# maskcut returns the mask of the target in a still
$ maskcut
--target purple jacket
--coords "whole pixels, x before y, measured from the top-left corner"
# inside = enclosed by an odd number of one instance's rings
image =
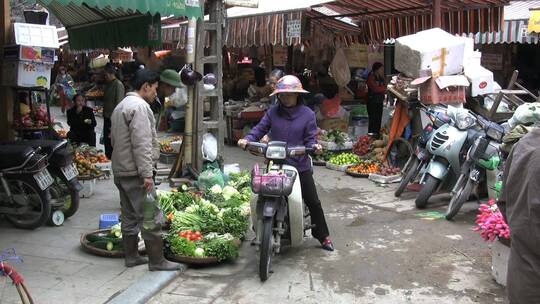
[[[291,108],[286,108],[281,105],[271,106],[259,123],[251,130],[250,134],[245,137],[248,141],[258,141],[266,134],[271,133],[272,140],[277,141],[282,141],[287,142],[288,146],[300,146],[313,147],[317,142],[316,138],[317,132],[316,117],[314,112],[306,106],[301,105]],[[291,157],[287,159],[288,164],[295,167],[300,172],[305,172],[311,170],[311,163],[308,155],[297,157]]]

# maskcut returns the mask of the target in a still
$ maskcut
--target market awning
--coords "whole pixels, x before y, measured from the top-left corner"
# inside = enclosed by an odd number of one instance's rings
[[[473,38],[476,44],[496,44],[509,43],[532,44],[538,44],[540,36],[538,32],[532,33],[528,31],[531,16],[534,8],[540,8],[540,0],[531,0],[529,1],[511,1],[510,4],[504,7],[504,22],[501,29],[498,31],[486,32],[467,32],[461,35],[472,38]]]
[[[322,19],[314,19],[313,17],[323,16],[323,13],[311,9],[310,5],[321,5],[330,1],[311,0],[295,2],[290,1],[289,6],[274,5],[267,8],[261,7],[257,9],[239,8],[232,8],[227,11],[228,18],[224,32],[224,44],[229,47],[241,47],[271,45],[276,45],[280,46],[304,44],[308,45],[333,45],[335,40],[340,41],[342,45],[362,41],[363,30],[357,26],[334,18]],[[186,42],[187,22],[180,22],[175,25],[167,25],[162,27],[162,41],[177,42],[178,47],[184,47]],[[295,22],[300,24],[300,35],[288,35],[287,30],[288,26]],[[280,12],[279,8],[285,8]]]
[[[498,44],[509,43],[532,44],[538,44],[540,41],[540,33],[528,33],[527,29],[529,20],[523,19],[521,20],[506,20],[501,31],[496,32],[463,34],[460,36],[473,38],[476,44]]]
[[[431,1],[416,0],[412,1],[394,0],[381,0],[377,1],[363,0],[340,0],[324,5],[335,11],[341,16],[347,16],[361,27],[365,28],[368,41],[382,41],[388,38],[394,38],[415,33],[432,27],[432,10]],[[509,0],[448,0],[442,1],[442,28],[454,34],[498,31],[503,19],[503,7]]]
[[[75,50],[79,49],[112,48],[130,46],[138,47],[145,46],[161,46],[161,22],[160,15],[168,15],[194,17],[198,18],[202,16],[202,9],[198,0],[72,0],[35,0],[40,4],[44,6],[56,16],[68,30],[70,48]]]

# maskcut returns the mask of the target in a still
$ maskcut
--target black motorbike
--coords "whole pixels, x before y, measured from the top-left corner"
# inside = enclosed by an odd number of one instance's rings
[[[445,113],[444,108],[431,109],[419,102],[411,103],[412,107],[424,112],[431,122],[423,129],[421,133],[415,141],[413,148],[414,152],[402,169],[403,177],[398,187],[394,193],[395,197],[400,197],[403,192],[405,191],[406,187],[416,179],[421,171],[429,162],[431,156],[427,149],[427,143],[436,129],[449,121],[449,119]]]
[[[26,229],[34,229],[39,227],[46,223],[49,219],[51,214],[51,209],[49,187],[53,184],[54,179],[47,169],[48,163],[46,155],[39,154],[41,149],[34,149],[30,147],[18,145],[2,145],[0,148],[0,181],[2,184],[0,188],[0,214],[4,215],[15,227]]]
[[[35,149],[40,148],[42,154],[46,155],[49,164],[48,169],[54,179],[54,182],[49,189],[51,197],[52,213],[50,218],[47,224],[58,226],[62,224],[66,218],[73,216],[78,210],[80,202],[79,191],[82,190],[82,186],[78,180],[78,172],[73,162],[73,152],[68,144],[67,140],[28,140],[14,143],[13,144],[31,147]]]

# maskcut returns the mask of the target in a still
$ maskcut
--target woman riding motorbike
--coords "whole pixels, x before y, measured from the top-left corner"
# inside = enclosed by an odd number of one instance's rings
[[[269,109],[259,124],[253,128],[249,135],[237,142],[240,147],[245,149],[248,142],[258,141],[271,131],[272,140],[287,142],[288,146],[300,146],[313,147],[317,152],[321,152],[322,148],[317,142],[316,137],[317,131],[316,118],[314,112],[303,104],[300,94],[308,93],[303,88],[299,79],[291,75],[286,75],[279,80],[272,95],[278,95],[279,103]],[[312,230],[312,234],[321,244],[323,249],[330,251],[334,250],[333,244],[329,237],[329,233],[321,203],[316,190],[311,163],[308,155],[294,157],[289,157],[287,161],[289,165],[293,166],[298,170],[302,192],[302,197],[310,212],[312,222],[315,226]]]

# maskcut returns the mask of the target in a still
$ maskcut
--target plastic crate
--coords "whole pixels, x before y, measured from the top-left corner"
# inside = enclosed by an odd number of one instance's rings
[[[100,216],[99,225],[99,229],[101,230],[103,229],[107,229],[119,223],[119,215],[117,214],[101,214]]]
[[[95,190],[96,180],[94,177],[93,179],[81,180],[80,178],[79,181],[82,185],[82,188],[80,192],[79,191],[79,196],[82,198],[87,198],[91,197],[94,193]]]

